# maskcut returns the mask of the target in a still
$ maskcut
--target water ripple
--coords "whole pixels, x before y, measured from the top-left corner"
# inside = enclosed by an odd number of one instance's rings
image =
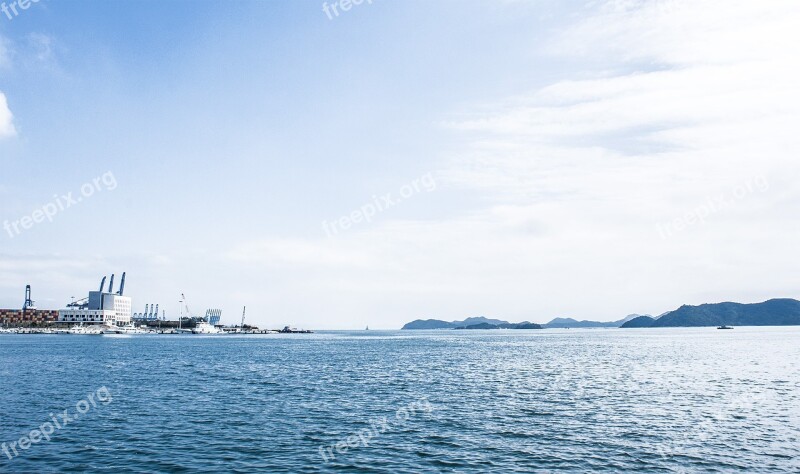
[[[105,385],[114,398],[11,460],[0,453],[1,472],[386,472],[585,472],[589,471],[694,472],[707,471],[798,472],[800,432],[800,328],[738,328],[735,332],[709,329],[524,331],[323,333],[298,337],[169,337],[100,338],[65,336],[0,336],[0,442],[11,443],[76,403]],[[326,460],[319,452],[372,429],[384,416],[390,422],[386,429]],[[401,409],[425,398],[434,410],[402,414]]]

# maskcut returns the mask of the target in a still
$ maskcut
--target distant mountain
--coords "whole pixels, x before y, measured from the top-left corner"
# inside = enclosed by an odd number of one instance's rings
[[[623,328],[645,328],[653,326],[656,319],[649,316],[639,316],[623,323],[620,327]]]
[[[443,329],[542,329],[541,325],[525,321],[521,323],[511,323],[507,321],[482,317],[472,317],[461,321],[455,321],[449,322],[441,320],[432,319],[424,320],[416,320],[406,324],[401,328],[404,330],[420,330]]]
[[[458,330],[483,329],[543,329],[543,326],[538,324],[532,323],[526,321],[521,323],[508,323],[498,324],[482,323],[464,326],[461,326],[454,328]]]
[[[466,326],[480,324],[501,325],[510,323],[506,321],[495,319],[491,319],[483,317],[472,317],[466,319],[462,321],[455,321],[451,324],[458,326]]]
[[[448,322],[440,320],[430,319],[426,320],[416,320],[406,324],[401,328],[404,330],[419,330],[442,329],[451,329],[455,327],[453,323]]]
[[[556,318],[545,324],[545,327],[550,328],[594,328],[615,327],[619,327],[619,324],[607,322],[583,321],[578,321],[572,318]]]
[[[632,320],[643,316],[648,317],[653,317],[650,315],[630,314],[623,319],[619,321],[620,325]]]
[[[632,314],[621,320],[610,322],[580,321],[570,318],[556,318],[543,326],[547,328],[616,328],[620,327],[627,322],[641,316],[637,314]]]
[[[761,303],[747,304],[728,302],[695,306],[684,305],[676,310],[665,313],[656,318],[646,315],[632,314],[621,320],[612,322],[580,321],[570,318],[556,318],[544,325],[526,322],[520,323],[510,323],[506,321],[481,317],[474,317],[459,321],[450,322],[433,319],[412,321],[403,326],[403,330],[446,329],[531,329],[554,328],[603,328],[690,327],[717,326],[725,325],[734,326],[765,326],[800,325],[800,301],[792,299],[773,299]]]
[[[752,304],[744,304],[728,302],[695,306],[685,305],[676,310],[667,313],[654,321],[652,327],[690,327],[727,325],[738,326],[763,326],[800,325],[800,301],[792,299],[773,299],[765,302]]]

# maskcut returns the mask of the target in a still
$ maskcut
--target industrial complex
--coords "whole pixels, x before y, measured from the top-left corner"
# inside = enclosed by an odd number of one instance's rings
[[[58,310],[58,323],[68,323],[93,324],[111,326],[121,326],[131,323],[132,317],[131,307],[132,301],[130,297],[124,296],[124,291],[126,274],[123,272],[118,292],[114,292],[114,276],[112,273],[107,292],[104,289],[107,277],[103,277],[98,291],[90,291],[87,298],[69,304],[67,309]]]
[[[291,333],[310,333],[311,331],[294,329],[287,326],[281,330],[262,330],[253,326],[245,326],[243,312],[240,326],[224,326],[220,324],[222,313],[221,309],[207,309],[204,317],[193,316],[186,301],[185,295],[181,294],[180,317],[175,321],[167,321],[165,312],[159,313],[159,304],[147,304],[143,313],[132,313],[132,298],[125,295],[126,273],[122,272],[118,290],[114,289],[115,277],[113,273],[110,278],[103,277],[98,290],[89,292],[87,297],[67,304],[66,308],[58,310],[39,310],[32,299],[31,286],[27,285],[25,291],[25,299],[21,309],[0,309],[0,332],[8,332],[11,327],[15,332],[36,333],[107,334],[148,334],[152,333],[167,334],[225,334],[236,333],[240,334]]]

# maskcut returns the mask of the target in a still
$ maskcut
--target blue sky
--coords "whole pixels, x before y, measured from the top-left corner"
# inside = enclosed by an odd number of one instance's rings
[[[797,185],[788,177],[797,171],[795,123],[800,116],[796,22],[800,15],[793,1],[768,6],[718,2],[372,1],[328,19],[318,1],[220,2],[61,2],[42,0],[12,19],[0,16],[0,219],[13,223],[108,172],[116,184],[16,235],[0,234],[0,307],[18,307],[25,284],[32,284],[40,307],[57,308],[98,285],[101,276],[125,270],[136,310],[157,302],[173,316],[184,292],[194,310],[222,307],[223,321],[234,322],[245,304],[256,323],[322,328],[395,327],[415,318],[459,319],[478,315],[543,322],[559,315],[612,321],[633,312],[657,314],[685,303],[796,297]],[[322,224],[350,215],[386,193],[395,194],[424,175],[436,180],[435,190],[421,189],[391,208],[334,235],[327,235]]]

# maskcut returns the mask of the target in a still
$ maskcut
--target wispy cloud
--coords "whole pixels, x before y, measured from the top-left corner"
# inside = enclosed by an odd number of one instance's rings
[[[545,54],[576,61],[582,66],[571,78],[489,106],[483,105],[481,112],[452,118],[444,124],[465,138],[469,146],[453,150],[448,184],[478,192],[494,205],[504,205],[508,215],[540,222],[550,237],[574,243],[563,251],[585,256],[588,262],[608,261],[607,255],[619,255],[617,285],[625,283],[625,272],[645,272],[656,286],[674,289],[691,299],[691,286],[674,282],[675,278],[709,290],[725,286],[696,280],[696,261],[705,261],[706,275],[723,271],[736,248],[743,253],[754,230],[743,223],[767,229],[784,229],[786,213],[799,211],[797,187],[786,176],[800,173],[796,152],[800,143],[794,125],[800,121],[800,35],[796,27],[800,18],[800,4],[793,2],[759,3],[753,2],[617,1],[590,4],[587,15],[540,47]],[[681,242],[655,245],[641,227],[692,211],[692,202],[701,202],[761,175],[776,185],[691,232]],[[748,262],[758,266],[758,260],[780,262],[791,249],[777,245]],[[671,275],[669,279],[622,257],[624,250],[654,268],[666,263]],[[588,269],[583,264],[569,269],[588,286],[592,283],[579,275]],[[726,282],[732,288],[760,284],[743,280]],[[543,241],[529,238],[528,245],[540,246]],[[613,292],[603,280],[593,284]],[[730,243],[725,251],[719,249],[721,240]],[[530,252],[518,246],[520,256]]]
[[[9,67],[11,62],[10,55],[10,51],[9,47],[8,40],[1,36],[0,37],[0,69],[4,69]]]
[[[27,37],[28,43],[33,57],[38,61],[42,63],[51,63],[53,60],[53,40],[50,36],[40,33],[30,33]]]
[[[35,290],[41,291],[45,283],[52,288],[66,289],[67,292],[85,288],[95,288],[97,284],[97,274],[98,268],[107,268],[112,267],[106,260],[98,257],[78,257],[56,254],[23,254],[17,255],[5,253],[0,253],[0,292],[5,295],[17,295],[22,294],[25,282],[33,285]],[[49,293],[46,298],[43,294],[35,295],[45,309],[57,309],[63,306],[68,300],[69,293]],[[19,275],[25,275],[27,280],[22,282]],[[6,306],[14,303],[5,301]],[[17,307],[13,305],[4,307]]]
[[[793,125],[800,116],[800,70],[796,59],[800,53],[800,39],[794,27],[800,15],[800,6],[795,1],[766,5],[756,3],[682,2],[607,2],[596,13],[555,37],[544,49],[549,53],[567,57],[592,58],[602,61],[602,69],[583,71],[588,78],[562,81],[502,103],[482,115],[453,119],[448,125],[473,137],[472,146],[453,163],[452,178],[462,184],[479,188],[493,187],[506,195],[509,189],[548,197],[555,193],[579,196],[612,194],[625,197],[636,182],[674,187],[676,179],[698,185],[698,172],[710,179],[736,180],[729,174],[752,175],[754,166],[770,171],[794,162],[787,145],[797,143]],[[620,184],[617,175],[630,184],[612,189],[607,184]]]

